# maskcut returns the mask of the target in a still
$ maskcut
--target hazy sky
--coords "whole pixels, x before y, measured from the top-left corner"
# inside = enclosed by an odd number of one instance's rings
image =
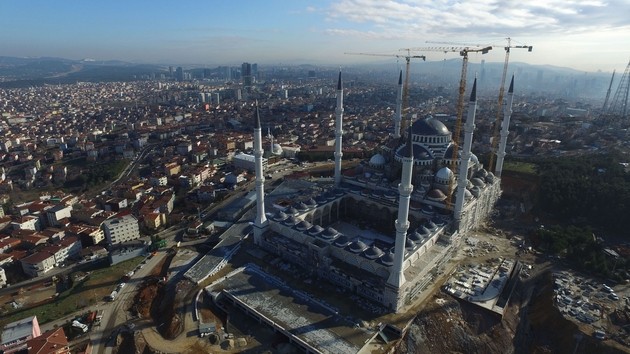
[[[183,0],[179,1],[147,0],[0,0],[0,55],[15,56],[54,56],[72,58],[116,59],[139,62],[174,64],[237,64],[244,62],[301,64],[305,63],[342,65],[384,58],[343,55],[347,52],[395,53],[401,48],[439,46],[425,41],[444,41],[474,44],[483,43],[503,44],[508,36],[517,44],[534,45],[534,51],[512,50],[511,61],[565,66],[587,71],[623,71],[630,58],[630,0],[345,0],[332,1],[276,0]],[[457,57],[457,53],[423,52],[430,61]],[[497,48],[483,58],[490,62],[504,60],[504,50]],[[471,55],[472,62],[481,60],[481,55]]]

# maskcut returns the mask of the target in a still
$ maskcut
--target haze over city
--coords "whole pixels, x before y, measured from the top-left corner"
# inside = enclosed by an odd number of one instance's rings
[[[621,0],[529,1],[518,3],[503,0],[469,1],[394,1],[390,0],[288,1],[242,1],[238,3],[218,1],[191,1],[179,4],[167,1],[136,1],[78,2],[22,1],[9,0],[0,2],[0,17],[5,29],[0,35],[3,46],[0,56],[50,56],[76,59],[89,58],[97,60],[115,59],[135,62],[169,64],[233,64],[245,61],[254,61],[264,64],[320,64],[343,65],[372,61],[376,58],[346,56],[344,52],[396,53],[400,48],[436,46],[425,41],[447,41],[474,44],[505,44],[505,37],[514,38],[514,44],[534,45],[534,53],[515,52],[511,60],[517,62],[563,66],[585,71],[604,71],[621,70],[627,62],[630,52],[630,2]],[[457,56],[452,53],[426,52],[427,60],[440,60]],[[495,50],[483,58],[488,62],[501,62],[503,50]],[[480,56],[471,56],[471,61],[480,61]]]

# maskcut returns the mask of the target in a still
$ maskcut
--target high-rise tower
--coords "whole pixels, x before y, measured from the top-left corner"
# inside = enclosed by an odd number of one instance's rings
[[[341,179],[341,175],[342,147],[342,136],[343,132],[342,128],[343,110],[343,89],[342,85],[341,70],[339,73],[337,88],[337,106],[335,112],[336,116],[335,127],[335,150],[334,155],[335,159],[334,180],[335,186],[339,186]]]
[[[474,122],[475,118],[477,104],[476,99],[476,91],[477,79],[475,78],[471,92],[468,108],[467,118],[464,127],[464,144],[459,167],[457,185],[457,192],[455,204],[454,215],[455,222],[458,223],[461,219],[465,195],[465,192],[468,179],[467,172],[468,174],[469,161],[471,156],[471,152],[473,133],[475,126]]]
[[[413,146],[411,126],[410,124],[405,149],[405,153],[402,159],[402,172],[401,181],[398,186],[399,194],[399,199],[398,216],[395,222],[396,236],[394,250],[394,263],[393,268],[388,278],[387,283],[395,287],[399,288],[405,283],[405,279],[403,269],[403,265],[405,254],[405,245],[407,237],[407,231],[410,225],[408,218],[410,202],[410,196],[413,190],[413,186],[411,183],[414,157],[413,156]]]
[[[500,137],[499,148],[497,152],[497,161],[495,169],[495,175],[500,178],[503,166],[504,158],[506,154],[506,145],[509,132],[509,125],[512,112],[512,108],[514,92],[514,75],[512,77],[508,92],[507,99],[504,105],[504,115],[501,127]]]
[[[400,72],[396,100],[396,108],[394,118],[394,138],[400,138],[401,134],[400,129],[401,129],[402,111],[403,94],[403,90],[402,69]]]
[[[255,244],[260,245],[261,243],[262,236],[268,225],[268,221],[265,214],[264,199],[264,179],[262,159],[264,152],[262,146],[262,131],[259,113],[258,102],[256,101],[254,136],[255,177],[257,212],[254,224],[254,240]]]

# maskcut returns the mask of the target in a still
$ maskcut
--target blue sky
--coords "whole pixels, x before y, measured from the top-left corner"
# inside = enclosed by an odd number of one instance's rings
[[[235,65],[244,61],[273,64],[301,64],[305,63],[338,65],[388,59],[343,55],[348,52],[396,53],[400,48],[436,46],[440,44],[427,44],[426,40],[455,42],[505,44],[505,37],[512,37],[516,44],[534,45],[534,51],[512,50],[511,61],[564,66],[587,71],[624,69],[630,58],[630,0],[340,0],[336,1],[274,0],[184,0],[180,1],[144,0],[55,0],[0,0],[0,55],[17,56],[54,56],[71,58],[116,59],[138,62],[173,64]],[[457,57],[455,53],[423,52],[431,60]],[[504,52],[498,48],[483,58],[487,61],[502,61]],[[471,61],[480,61],[480,56],[471,56]]]

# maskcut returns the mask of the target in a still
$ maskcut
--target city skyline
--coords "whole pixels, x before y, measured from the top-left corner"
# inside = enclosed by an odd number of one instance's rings
[[[3,47],[0,55],[37,57],[46,56],[102,60],[114,59],[134,62],[183,65],[199,64],[212,65],[233,65],[246,61],[268,64],[314,64],[345,65],[384,60],[380,58],[344,55],[344,52],[397,53],[400,48],[442,46],[425,41],[440,41],[504,45],[508,36],[513,39],[513,45],[525,44],[534,46],[534,51],[516,50],[512,52],[511,61],[568,67],[583,71],[622,71],[630,57],[630,1],[573,0],[529,1],[524,4],[511,4],[507,0],[459,1],[392,1],[354,0],[293,2],[283,1],[244,1],[239,3],[190,1],[178,6],[166,1],[52,2],[37,0],[28,2],[9,0],[0,3],[0,19],[7,29],[0,34]],[[471,54],[471,62],[502,62],[505,52],[498,47],[487,55]],[[457,58],[457,53],[423,52],[430,61]]]

